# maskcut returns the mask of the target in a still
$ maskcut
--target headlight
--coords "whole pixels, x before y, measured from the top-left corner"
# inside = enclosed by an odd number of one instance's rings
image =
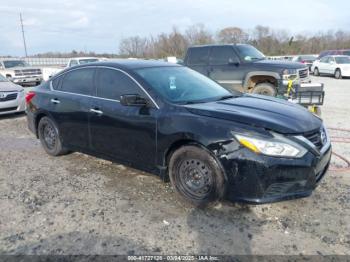
[[[297,70],[295,69],[286,69],[282,71],[282,76],[283,80],[293,80],[297,78]]]
[[[258,154],[262,154],[270,156],[279,157],[287,157],[298,158],[304,156],[307,150],[300,145],[282,136],[274,133],[272,138],[268,138],[254,137],[238,134],[234,134],[235,138],[238,140],[241,145],[249,149]]]

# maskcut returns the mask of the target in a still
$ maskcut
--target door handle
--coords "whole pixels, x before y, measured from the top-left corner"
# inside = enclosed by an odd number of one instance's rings
[[[51,101],[50,99],[51,103],[55,104],[59,104],[61,102],[59,100],[55,98],[56,99],[51,99]]]
[[[90,112],[94,113],[98,115],[102,115],[104,113],[100,110],[91,108],[90,111]]]

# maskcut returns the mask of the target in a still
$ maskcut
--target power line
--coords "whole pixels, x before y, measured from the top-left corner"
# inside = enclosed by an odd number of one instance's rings
[[[22,33],[23,41],[25,52],[25,57],[29,56],[28,55],[27,52],[27,48],[25,38],[24,29],[22,15],[20,12],[20,20]]]

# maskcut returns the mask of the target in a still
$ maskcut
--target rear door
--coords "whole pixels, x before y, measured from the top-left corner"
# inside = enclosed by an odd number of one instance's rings
[[[224,87],[229,90],[235,90],[242,91],[242,80],[244,76],[244,70],[242,70],[242,66],[238,57],[235,53],[232,46],[213,46],[211,49],[209,59],[209,67],[208,69],[209,73],[209,77],[217,82]]]
[[[199,47],[189,48],[185,63],[186,65],[187,66],[196,71],[206,76],[208,76],[208,63],[209,53],[210,47],[205,46],[203,47]]]
[[[115,69],[103,68],[99,68],[97,71],[95,84],[97,89],[97,97],[92,101],[91,108],[96,112],[90,112],[90,122],[91,145],[93,150],[100,153],[135,165],[139,167],[154,167],[156,159],[156,118],[157,108],[134,106],[122,106],[119,101],[121,95],[132,94],[138,94],[146,99],[148,97],[136,82],[123,72]]]
[[[76,69],[69,72],[52,81],[53,95],[49,102],[50,113],[58,125],[62,142],[67,145],[84,149],[88,148],[89,144],[88,122],[90,101],[94,90],[93,81],[95,70],[94,68],[84,68],[82,69]]]

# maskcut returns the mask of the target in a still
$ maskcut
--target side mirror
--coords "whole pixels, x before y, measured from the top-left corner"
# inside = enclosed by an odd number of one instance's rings
[[[125,95],[121,95],[120,98],[120,103],[124,106],[146,106],[148,105],[148,101],[144,98],[139,95],[135,94],[127,94]]]

